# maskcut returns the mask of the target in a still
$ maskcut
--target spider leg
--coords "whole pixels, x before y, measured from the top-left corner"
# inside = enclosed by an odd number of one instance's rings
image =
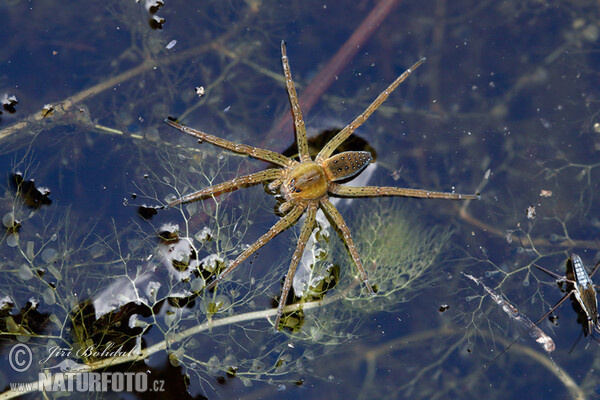
[[[336,149],[342,143],[361,125],[367,120],[370,116],[388,97],[409,75],[425,61],[425,58],[422,58],[414,64],[391,83],[366,109],[349,124],[344,128],[332,139],[323,147],[317,156],[316,162],[320,163],[329,158]]]
[[[169,203],[166,207],[169,208],[179,204],[184,204],[204,199],[216,195],[237,190],[238,189],[243,186],[256,184],[261,182],[279,178],[283,174],[283,169],[272,168],[263,171],[235,178],[231,180],[194,192]]]
[[[369,294],[374,295],[374,291],[368,280],[367,274],[363,266],[354,243],[349,229],[341,215],[336,208],[327,198],[323,198],[320,202],[321,206],[330,217],[342,233],[344,242],[345,242],[350,252],[352,258],[366,287]]]
[[[301,162],[310,160],[305,126],[295,86],[292,78],[287,55],[285,42],[283,40],[281,43],[282,64],[285,77],[287,91],[291,107],[292,114],[294,122],[297,142],[297,144]]]
[[[292,226],[302,214],[306,206],[304,205],[296,205],[293,209],[270,228],[268,232],[264,234],[254,243],[245,250],[224,270],[212,282],[206,286],[204,290],[209,290],[219,283],[234,269],[243,261],[252,254],[277,235]]]
[[[278,330],[279,325],[291,286],[296,269],[304,251],[306,245],[314,228],[317,207],[317,202],[309,204],[307,211],[306,218],[303,225],[300,236],[287,273],[282,290],[282,293],[280,297],[277,311],[277,315],[274,326],[275,330]]]
[[[353,187],[336,184],[332,184],[330,187],[329,192],[336,195],[344,197],[367,197],[390,196],[415,197],[418,198],[434,198],[460,200],[475,200],[480,199],[480,194],[463,194],[443,192],[439,192],[420,189],[414,189],[391,187],[363,186],[364,187]]]
[[[167,119],[165,121],[168,125],[177,129],[184,133],[197,138],[201,141],[204,141],[233,152],[247,155],[251,157],[276,164],[284,167],[293,165],[295,161],[281,154],[269,150],[253,147],[248,145],[235,143],[194,129]]]

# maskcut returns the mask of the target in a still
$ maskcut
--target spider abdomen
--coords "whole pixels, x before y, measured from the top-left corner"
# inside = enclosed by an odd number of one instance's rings
[[[370,163],[372,158],[370,153],[365,151],[348,151],[333,156],[324,161],[322,165],[329,181],[336,181],[352,177],[358,174]]]

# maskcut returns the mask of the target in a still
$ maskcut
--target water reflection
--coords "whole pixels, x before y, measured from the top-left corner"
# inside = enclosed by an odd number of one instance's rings
[[[540,326],[556,343],[555,361],[574,380],[570,390],[553,375],[536,344],[521,340],[484,371],[482,367],[520,333],[503,312],[461,277],[461,270],[480,279],[496,292],[506,296],[522,314],[535,321],[557,302],[555,280],[531,272],[533,262],[558,272],[572,251],[592,265],[598,260],[598,180],[597,5],[594,1],[538,2],[407,2],[386,1],[318,2],[233,1],[156,3],[153,11],[144,3],[112,1],[63,6],[57,3],[2,2],[0,93],[4,96],[0,127],[0,151],[5,177],[0,205],[5,231],[0,247],[3,272],[0,291],[5,347],[28,339],[38,360],[47,357],[46,347],[60,341],[71,345],[100,336],[141,350],[199,325],[209,313],[214,321],[268,309],[294,242],[295,231],[265,249],[221,291],[189,302],[186,296],[201,288],[204,280],[181,267],[185,264],[211,264],[210,254],[229,260],[278,219],[260,187],[246,198],[233,195],[167,216],[158,209],[170,196],[232,178],[247,165],[245,160],[219,160],[215,151],[166,131],[161,121],[170,114],[188,116],[190,125],[232,140],[281,151],[293,143],[293,132],[277,121],[287,108],[278,57],[278,42],[287,39],[300,95],[327,81],[331,83],[306,114],[308,125],[317,126],[350,119],[414,59],[425,55],[429,61],[356,133],[377,150],[377,166],[370,178],[375,185],[468,189],[482,185],[482,201],[464,207],[408,200],[401,202],[416,220],[406,234],[392,231],[392,221],[402,219],[390,203],[341,205],[352,230],[365,233],[359,242],[388,259],[378,265],[406,265],[402,243],[421,226],[452,228],[452,238],[438,239],[440,255],[405,295],[393,289],[412,279],[410,275],[378,280],[378,295],[392,294],[389,302],[360,302],[358,313],[341,306],[319,311],[304,310],[309,319],[294,336],[274,335],[266,318],[234,322],[196,333],[153,355],[172,366],[166,373],[177,395],[290,397],[467,398],[564,396],[594,397],[597,384],[597,343],[592,341],[569,350],[582,329],[570,307],[558,308],[559,326],[543,320]],[[163,223],[175,223],[189,240],[185,249],[172,248],[181,263],[162,269],[156,235]],[[331,80],[319,76],[335,53],[347,56],[343,43],[354,34],[362,40],[354,56],[342,58]],[[352,281],[343,248],[326,250],[341,270],[340,283],[324,299],[333,297]],[[366,31],[361,24],[376,8],[384,18]],[[35,380],[35,373],[17,376],[6,367],[1,371],[13,381]],[[146,221],[136,215],[136,206],[145,205],[155,215]],[[212,241],[201,242],[195,235],[210,226]],[[169,293],[183,295],[170,297],[160,311],[152,306]],[[350,294],[343,302],[359,304],[358,295]],[[18,193],[10,189],[21,170]],[[190,242],[198,253],[190,258]]]

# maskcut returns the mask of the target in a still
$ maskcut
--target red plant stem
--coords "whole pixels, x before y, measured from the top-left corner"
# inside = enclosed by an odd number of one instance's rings
[[[356,54],[390,13],[393,8],[398,2],[398,0],[381,0],[367,16],[351,36],[338,51],[313,79],[309,84],[300,97],[300,105],[304,115],[306,115],[343,69]],[[274,151],[283,151],[291,142],[279,133],[283,132],[293,131],[293,124],[290,111],[288,110],[281,116],[279,121],[269,133],[263,143],[263,149],[268,143],[268,148],[277,149]]]

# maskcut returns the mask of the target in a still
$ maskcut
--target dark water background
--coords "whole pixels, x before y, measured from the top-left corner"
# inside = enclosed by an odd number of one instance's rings
[[[348,318],[348,324],[328,336],[274,334],[266,319],[238,322],[177,341],[168,350],[158,352],[142,363],[119,365],[120,371],[152,371],[152,378],[168,380],[169,398],[501,398],[597,398],[600,382],[597,341],[583,338],[568,352],[582,330],[568,301],[557,310],[558,326],[544,320],[539,327],[555,340],[554,365],[541,349],[484,291],[462,276],[461,271],[477,277],[510,300],[522,314],[535,321],[563,296],[553,279],[532,268],[534,262],[563,275],[565,258],[576,251],[590,269],[599,259],[600,216],[597,202],[600,140],[598,73],[600,62],[600,3],[593,1],[260,1],[166,1],[162,8],[132,1],[73,2],[9,0],[1,2],[0,95],[6,105],[0,115],[1,217],[13,213],[21,222],[18,247],[9,228],[0,244],[0,297],[4,297],[0,327],[3,358],[16,342],[11,320],[21,324],[38,359],[56,342],[64,347],[105,336],[131,344],[141,336],[145,347],[169,338],[171,334],[204,322],[202,302],[144,314],[135,300],[95,326],[88,304],[118,279],[142,280],[141,270],[152,270],[168,296],[178,293],[181,283],[152,263],[162,223],[174,223],[192,235],[206,224],[174,209],[161,211],[148,222],[139,216],[137,205],[160,205],[176,190],[186,192],[264,167],[263,163],[229,155],[209,145],[200,145],[162,123],[168,115],[214,135],[280,152],[295,144],[291,126],[277,124],[290,113],[282,78],[279,45],[285,39],[298,94],[316,86],[330,59],[339,51],[345,54],[330,83],[303,112],[310,136],[345,125],[361,112],[392,80],[422,56],[428,59],[356,133],[377,152],[377,168],[369,184],[482,194],[482,200],[465,205],[449,201],[394,198],[391,202],[365,198],[340,208],[358,242],[364,217],[374,219],[384,207],[401,202],[416,232],[428,226],[450,227],[454,233],[428,272],[406,290],[399,303],[356,312],[332,308],[320,318]],[[257,187],[229,196],[215,208],[206,205],[208,214],[220,216],[228,252],[249,244],[276,222],[275,200]],[[297,231],[290,230],[268,244],[233,274],[243,293],[251,278],[267,282],[259,294],[244,294],[228,315],[269,308],[291,256]],[[26,208],[10,186],[16,172],[50,190],[51,204]],[[3,364],[0,383],[36,381],[39,368],[19,375]],[[142,334],[126,327],[137,312],[153,328]],[[519,334],[525,337],[487,367],[482,368]],[[87,321],[88,335],[76,334],[78,309]],[[355,267],[341,251],[334,262],[349,272]],[[381,16],[369,29],[362,24],[375,9]],[[352,37],[359,47],[354,56],[342,46]],[[35,257],[27,257],[27,242],[34,245]],[[200,99],[194,90],[201,85],[207,93]],[[535,206],[536,216],[528,219],[526,209]],[[402,247],[391,242],[382,252]],[[46,104],[54,110],[41,117]]]

